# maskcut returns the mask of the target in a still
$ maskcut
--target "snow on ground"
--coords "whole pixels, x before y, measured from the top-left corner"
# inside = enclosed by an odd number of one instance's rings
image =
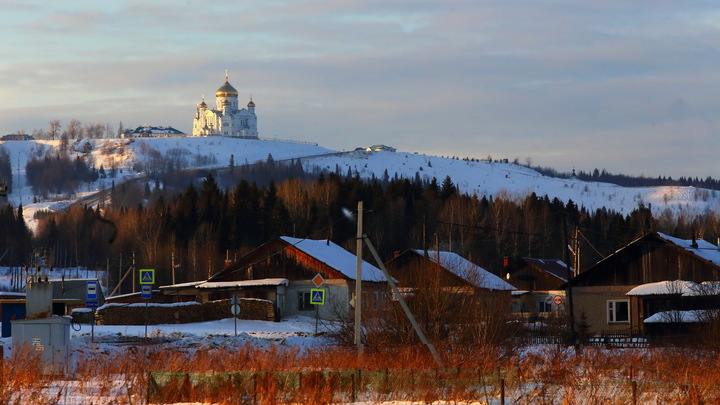
[[[353,174],[357,172],[362,177],[383,179],[386,171],[390,179],[395,175],[412,179],[417,175],[422,179],[430,180],[435,177],[440,185],[448,174],[461,192],[471,195],[513,198],[521,199],[533,192],[540,196],[548,195],[551,200],[555,197],[564,202],[571,201],[592,211],[603,207],[627,215],[641,203],[652,206],[653,215],[660,215],[666,208],[675,213],[683,210],[693,213],[699,213],[705,210],[720,211],[720,200],[716,192],[694,187],[667,186],[661,187],[622,187],[614,184],[548,177],[526,167],[511,163],[463,160],[409,153],[352,151],[341,155],[332,155],[303,159],[304,167],[309,170],[315,167],[331,171],[338,169],[344,176],[349,169]]]
[[[246,320],[231,318],[215,321],[180,324],[141,325],[104,325],[74,324],[70,331],[71,355],[76,356],[83,353],[104,352],[111,351],[125,344],[138,343],[141,339],[148,338],[167,347],[174,347],[180,349],[192,350],[202,347],[235,347],[247,344],[260,347],[274,345],[306,347],[331,344],[330,340],[321,334],[315,335],[315,318],[295,315],[278,322]],[[5,357],[11,357],[13,350],[10,337],[0,339],[0,344],[5,347]],[[322,331],[322,325],[318,325],[319,331]]]
[[[571,200],[578,205],[593,211],[604,207],[626,215],[642,204],[651,205],[653,214],[657,216],[667,210],[674,214],[683,212],[690,216],[707,211],[720,211],[720,198],[715,191],[693,187],[666,186],[662,187],[621,187],[613,184],[547,177],[529,168],[515,164],[474,160],[463,160],[403,152],[334,151],[309,143],[269,140],[254,140],[220,137],[170,137],[164,138],[113,139],[83,140],[73,146],[76,154],[90,156],[96,168],[117,168],[116,177],[101,179],[93,184],[86,185],[74,196],[59,196],[51,202],[38,202],[25,181],[25,165],[32,157],[40,157],[59,146],[60,141],[5,141],[0,144],[10,155],[13,168],[13,192],[8,199],[15,207],[22,202],[26,221],[33,230],[32,216],[39,210],[61,211],[76,199],[119,183],[124,179],[143,176],[133,171],[137,162],[147,161],[160,156],[180,156],[188,162],[189,167],[227,167],[232,159],[235,165],[265,161],[270,154],[275,161],[301,159],[306,170],[320,169],[330,171],[338,170],[343,176],[349,171],[367,179],[371,178],[384,179],[386,171],[388,177],[432,179],[436,178],[439,184],[449,175],[461,192],[473,195],[521,199],[533,192],[540,196],[556,197],[564,202]],[[92,152],[85,154],[80,151],[88,141]]]

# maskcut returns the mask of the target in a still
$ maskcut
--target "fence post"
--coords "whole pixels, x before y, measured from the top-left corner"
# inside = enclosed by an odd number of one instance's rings
[[[255,372],[252,376],[253,396],[253,404],[256,405],[257,403],[257,390],[258,392],[257,385],[257,373],[259,372]]]
[[[633,405],[637,405],[637,399],[638,401],[637,394],[637,382],[633,380],[632,382],[631,380],[632,394],[632,403]]]
[[[502,378],[500,380],[500,403],[501,405],[505,405],[505,380],[506,379]]]
[[[4,367],[4,346],[0,344],[0,399],[4,399],[5,388]]]
[[[351,385],[351,400],[353,403],[356,402],[356,382],[357,372],[355,372],[352,374]]]

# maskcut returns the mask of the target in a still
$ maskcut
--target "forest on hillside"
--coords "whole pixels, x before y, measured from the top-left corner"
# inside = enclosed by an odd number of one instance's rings
[[[358,201],[364,201],[364,230],[385,260],[406,249],[437,249],[453,251],[497,274],[502,274],[503,258],[514,259],[526,257],[572,261],[567,247],[577,235],[582,251],[581,268],[585,269],[644,233],[655,230],[689,240],[694,232],[699,237],[714,242],[720,234],[720,218],[713,211],[691,218],[668,211],[654,219],[649,209],[641,205],[625,216],[602,208],[591,213],[574,203],[532,194],[521,198],[501,192],[485,196],[460,194],[450,178],[428,181],[394,178],[363,180],[356,174],[334,172],[306,173],[298,162],[277,163],[269,156],[267,161],[213,172],[174,172],[142,182],[127,182],[112,187],[108,204],[95,207],[75,206],[65,212],[36,214],[40,224],[32,237],[17,212],[10,207],[0,212],[0,220],[11,225],[0,228],[0,235],[10,253],[0,257],[0,265],[7,266],[40,263],[57,267],[87,267],[95,269],[110,269],[110,286],[115,285],[134,259],[137,268],[155,268],[158,285],[203,280],[221,269],[226,258],[237,258],[276,237],[284,235],[302,238],[329,239],[351,251],[355,249],[356,222],[343,212],[356,210]]]

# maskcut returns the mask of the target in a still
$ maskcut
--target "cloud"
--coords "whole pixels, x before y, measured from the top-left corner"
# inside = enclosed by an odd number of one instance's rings
[[[536,163],[561,169],[602,167],[614,172],[712,176],[713,148],[717,146],[718,112],[718,14],[711,3],[697,2],[682,4],[669,0],[629,2],[544,1],[520,2],[434,1],[398,2],[306,0],[302,1],[230,2],[125,1],[91,4],[75,0],[48,4],[39,1],[11,2],[0,17],[0,34],[12,39],[0,51],[0,134],[46,126],[50,119],[124,123],[127,127],[151,122],[189,130],[194,107],[204,93],[209,101],[229,68],[231,81],[244,99],[252,95],[258,107],[260,136],[309,140],[331,148],[346,149],[382,142],[406,150],[462,156],[530,157]]]

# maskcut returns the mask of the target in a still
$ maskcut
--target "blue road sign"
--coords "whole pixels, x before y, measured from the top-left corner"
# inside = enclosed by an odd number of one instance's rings
[[[146,284],[150,285],[154,284],[154,269],[141,269],[139,274],[140,278],[139,282],[141,285]]]
[[[99,306],[99,305],[98,301],[86,301],[86,308],[98,308]]]
[[[325,295],[326,291],[323,289],[311,289],[311,296],[310,303],[316,305],[325,305]]]
[[[98,282],[96,281],[87,281],[87,291],[86,300],[91,301],[95,301],[98,299],[97,294]]]
[[[152,286],[150,285],[142,285],[141,298],[144,299],[151,299],[152,297]]]

